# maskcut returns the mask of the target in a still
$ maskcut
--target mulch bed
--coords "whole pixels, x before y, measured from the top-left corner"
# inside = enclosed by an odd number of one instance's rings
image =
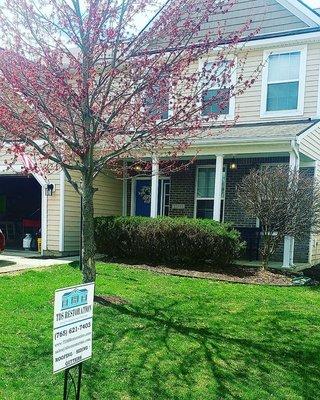
[[[172,275],[186,277],[205,279],[209,279],[248,284],[262,284],[282,286],[292,286],[292,281],[290,275],[276,270],[270,271],[263,271],[257,268],[243,267],[235,265],[222,268],[214,267],[209,271],[201,271],[178,268],[171,268],[163,266],[152,266],[143,264],[133,265],[118,263],[120,265],[127,268],[136,268],[164,274],[167,275]]]

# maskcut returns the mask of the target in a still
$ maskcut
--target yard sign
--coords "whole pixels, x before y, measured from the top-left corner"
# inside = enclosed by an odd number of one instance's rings
[[[54,314],[53,333],[53,372],[56,373],[74,366],[91,357],[92,353],[92,325],[93,311],[94,289],[94,283],[90,283],[67,288],[55,290]]]

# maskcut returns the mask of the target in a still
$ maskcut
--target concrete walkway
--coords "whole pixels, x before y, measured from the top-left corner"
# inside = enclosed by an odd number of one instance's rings
[[[276,269],[282,271],[295,272],[299,272],[311,267],[312,266],[308,263],[299,263],[295,264],[292,268],[284,268],[282,262],[270,261],[269,264],[269,268],[272,269]],[[245,260],[239,260],[235,261],[236,265],[248,267],[260,267],[261,265],[261,261],[257,261],[255,260],[251,261]]]
[[[42,258],[38,253],[29,251],[13,251],[7,250],[0,254],[0,274],[10,273],[24,270],[40,268],[65,264],[67,264],[78,260],[78,257],[52,258]]]

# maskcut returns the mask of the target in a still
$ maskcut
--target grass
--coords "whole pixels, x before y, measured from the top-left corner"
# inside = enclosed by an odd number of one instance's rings
[[[84,366],[82,400],[95,399],[103,400],[160,399],[195,400],[262,399],[320,399],[319,375],[320,371],[320,290],[316,288],[276,287],[233,284],[202,280],[164,276],[146,271],[122,268],[111,264],[99,264],[96,294],[121,296],[128,301],[128,305],[95,306],[94,317],[94,355]],[[39,271],[32,271],[17,275],[0,277],[1,306],[0,313],[0,400],[61,400],[63,374],[52,375],[52,343],[53,293],[56,288],[77,284],[81,281],[80,273],[68,265]]]

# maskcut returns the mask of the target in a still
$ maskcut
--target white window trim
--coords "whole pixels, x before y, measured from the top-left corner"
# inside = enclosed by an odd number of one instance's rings
[[[235,112],[236,104],[235,96],[232,96],[229,100],[229,114],[222,114],[218,116],[217,121],[232,120],[234,120],[235,116]],[[198,70],[199,74],[201,74],[206,63],[214,62],[218,62],[216,58],[212,56],[213,57],[201,58],[199,60],[199,66]],[[234,60],[235,64],[233,68],[232,67],[230,87],[231,85],[235,86],[237,81],[237,57],[235,57]],[[202,107],[202,92],[199,96],[197,104],[198,107]],[[210,115],[202,115],[201,113],[202,118],[205,119],[210,119]],[[208,90],[215,89],[219,89],[219,87],[215,86],[213,86],[207,89]],[[226,59],[226,61],[231,61],[228,59]]]
[[[213,164],[207,164],[205,165],[197,165],[196,168],[195,186],[194,199],[194,218],[197,218],[197,201],[200,200],[213,200],[214,202],[214,197],[202,198],[198,198],[197,196],[198,184],[198,175],[199,169],[211,168],[214,172],[214,177],[215,175],[216,166]],[[225,213],[226,193],[226,187],[222,196],[221,194],[221,200],[223,200],[223,208],[221,209],[222,213],[222,218],[221,222],[224,222]],[[227,184],[227,166],[225,163],[223,166],[223,172],[225,172],[225,184]],[[212,221],[213,219],[213,211],[212,213]]]
[[[265,50],[263,54],[263,61],[264,67],[262,73],[261,103],[260,112],[260,118],[271,117],[275,117],[296,116],[303,115],[304,111],[305,88],[306,78],[307,50],[307,45],[302,46],[286,47],[275,49]],[[270,55],[278,54],[282,54],[300,51],[300,64],[299,77],[298,100],[297,110],[290,110],[268,111],[266,110],[267,102],[268,68],[268,59]]]

